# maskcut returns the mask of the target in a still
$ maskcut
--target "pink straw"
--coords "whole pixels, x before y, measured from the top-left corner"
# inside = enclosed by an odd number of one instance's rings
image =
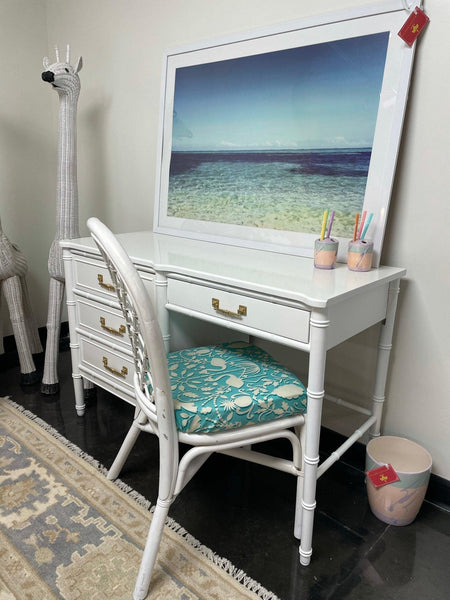
[[[335,212],[336,211],[332,211],[331,215],[328,229],[326,238],[330,238],[332,225],[333,223]]]
[[[364,211],[362,215],[362,216],[358,232],[357,239],[360,239],[362,231],[366,217],[367,211]]]

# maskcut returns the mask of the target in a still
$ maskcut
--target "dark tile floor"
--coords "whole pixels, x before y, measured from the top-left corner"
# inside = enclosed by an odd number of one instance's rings
[[[415,522],[407,527],[388,526],[373,516],[367,503],[363,471],[346,464],[345,458],[334,465],[318,482],[313,555],[310,567],[299,567],[298,545],[293,536],[293,517],[294,479],[270,469],[217,455],[212,457],[184,490],[171,509],[171,516],[204,544],[228,559],[283,600],[370,600],[374,599],[443,600],[449,597],[450,581],[450,513],[442,508],[425,502]],[[20,387],[18,367],[4,364],[0,377],[0,396],[8,395],[53,426],[70,440],[108,467],[111,463],[132,418],[132,407],[101,390],[90,403],[84,417],[77,417],[74,406],[69,352],[61,352],[59,363],[61,390],[57,396],[48,398],[40,395],[39,386]],[[157,446],[152,436],[142,434],[121,475],[123,480],[151,501],[155,501],[157,492]],[[284,446],[277,449],[283,454]]]

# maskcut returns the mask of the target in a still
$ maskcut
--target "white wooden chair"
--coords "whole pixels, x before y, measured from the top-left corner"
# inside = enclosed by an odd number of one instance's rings
[[[133,352],[136,372],[134,379],[136,410],[132,425],[108,473],[109,480],[117,477],[141,431],[153,433],[159,437],[160,459],[158,496],[134,592],[134,600],[143,600],[147,594],[168,510],[175,498],[209,456],[214,452],[220,452],[285,471],[297,477],[296,515],[300,515],[302,488],[302,458],[300,436],[305,419],[307,395],[303,384],[291,373],[260,348],[243,342],[236,342],[166,353],[152,302],[132,262],[112,232],[95,217],[88,220],[88,227],[108,266],[126,322]],[[257,452],[252,447],[255,443],[284,437],[292,443],[293,459],[287,460]],[[179,461],[179,446],[180,442],[192,446]]]

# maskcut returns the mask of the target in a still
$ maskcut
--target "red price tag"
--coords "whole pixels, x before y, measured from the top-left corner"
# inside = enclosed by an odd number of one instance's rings
[[[392,465],[388,464],[371,470],[366,472],[374,487],[378,488],[383,486],[400,480]]]
[[[412,46],[414,42],[422,31],[423,29],[429,21],[428,17],[419,7],[415,7],[402,27],[398,33],[399,36],[410,46]]]

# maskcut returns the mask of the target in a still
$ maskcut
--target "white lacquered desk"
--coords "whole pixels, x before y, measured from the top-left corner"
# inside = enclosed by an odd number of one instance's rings
[[[384,267],[361,273],[352,272],[342,263],[333,271],[315,270],[312,259],[145,232],[137,232],[118,236],[139,271],[154,302],[167,349],[170,345],[169,322],[170,311],[175,311],[238,331],[242,334],[272,341],[307,352],[309,356],[307,387],[308,407],[304,440],[302,514],[296,516],[296,536],[301,538],[300,557],[302,565],[310,563],[316,483],[317,478],[338,459],[347,448],[370,429],[373,436],[379,434],[400,278],[405,275],[405,269]],[[79,415],[84,415],[83,380],[97,384],[129,402],[134,404],[132,356],[118,302],[106,268],[92,238],[62,241],[65,269],[76,409]],[[366,415],[366,422],[328,459],[319,466],[319,447],[326,355],[329,349],[376,323],[381,323],[376,376],[372,412],[345,403]]]

